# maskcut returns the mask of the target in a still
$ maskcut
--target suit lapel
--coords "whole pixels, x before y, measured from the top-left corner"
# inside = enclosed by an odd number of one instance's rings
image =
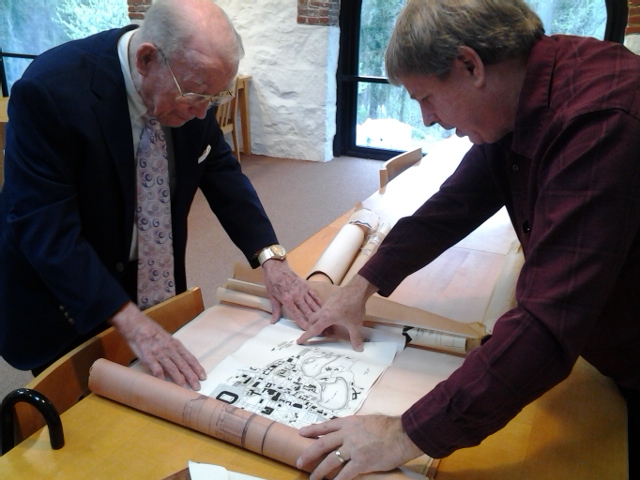
[[[198,180],[200,176],[198,172],[201,166],[198,162],[198,158],[202,153],[202,131],[197,124],[198,120],[193,120],[183,127],[171,129],[174,146],[174,152],[176,175],[176,193],[175,197],[176,205],[181,205],[186,201],[190,204],[194,192],[197,188]]]
[[[133,142],[126,90],[117,52],[117,40],[132,27],[128,27],[121,30],[110,40],[112,44],[107,46],[103,55],[98,59],[93,79],[92,88],[96,96],[96,101],[92,107],[100,126],[104,140],[118,176],[124,201],[127,207],[126,212],[125,225],[132,226],[134,221],[135,197],[135,161],[133,149]],[[132,228],[128,227],[125,238],[130,238]]]

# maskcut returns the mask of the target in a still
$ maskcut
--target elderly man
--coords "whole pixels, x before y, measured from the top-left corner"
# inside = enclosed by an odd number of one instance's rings
[[[235,78],[243,51],[240,39],[224,12],[210,0],[158,0],[150,9],[142,26],[111,30],[60,46],[40,55],[12,88],[7,129],[4,189],[0,198],[0,353],[13,367],[38,371],[78,343],[112,323],[154,375],[197,389],[205,374],[199,362],[182,346],[141,310],[186,289],[185,257],[188,211],[199,187],[230,237],[255,268],[261,263],[276,318],[283,303],[301,325],[319,305],[318,297],[289,268],[271,224],[253,188],[224,139],[215,118],[215,106],[231,99],[228,87]]]
[[[399,17],[386,52],[386,66],[391,82],[403,85],[420,106],[425,124],[437,123],[469,137],[474,144],[456,171],[414,215],[400,220],[371,259],[356,277],[310,318],[311,327],[298,339],[302,343],[333,325],[345,325],[356,349],[361,348],[360,327],[367,298],[375,292],[388,296],[403,279],[436,258],[505,205],[526,256],[516,289],[517,306],[498,319],[491,338],[469,355],[462,366],[398,418],[382,416],[348,417],[301,429],[304,436],[323,436],[299,458],[299,467],[310,468],[320,461],[311,478],[317,480],[337,469],[336,480],[348,480],[363,472],[391,469],[423,453],[439,459],[460,448],[476,445],[510,421],[521,409],[568,376],[580,355],[616,382],[628,402],[631,478],[637,478],[638,418],[640,398],[640,146],[640,59],[621,45],[575,36],[545,36],[540,20],[522,0],[409,0]]]

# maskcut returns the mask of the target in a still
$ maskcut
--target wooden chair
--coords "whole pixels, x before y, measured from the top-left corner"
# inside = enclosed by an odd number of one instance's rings
[[[408,168],[422,159],[422,152],[421,148],[417,148],[417,149],[405,152],[389,159],[383,165],[380,170],[380,189],[384,188],[391,180]]]
[[[225,134],[230,133],[232,138],[234,150],[236,156],[239,162],[240,160],[240,151],[238,137],[238,132],[236,127],[237,105],[237,93],[238,83],[236,78],[230,88],[234,94],[233,99],[229,102],[221,105],[217,107],[216,118],[223,133]]]
[[[87,341],[59,359],[30,382],[26,387],[47,396],[60,415],[90,393],[88,386],[89,370],[96,359],[105,358],[122,365],[128,365],[136,358],[127,343],[113,326]],[[195,287],[144,311],[146,314],[157,322],[166,330],[172,334],[204,310],[203,296],[199,287]],[[15,445],[26,439],[45,425],[45,421],[40,413],[30,405],[23,402],[15,404],[14,430]]]

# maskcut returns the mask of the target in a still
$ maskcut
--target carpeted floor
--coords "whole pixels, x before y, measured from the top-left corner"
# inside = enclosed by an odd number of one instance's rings
[[[380,161],[348,157],[340,157],[324,163],[250,155],[242,157],[242,169],[251,180],[273,224],[281,244],[291,250],[324,226],[378,189]],[[187,250],[187,264],[188,286],[201,286],[206,307],[216,304],[215,291],[232,275],[233,263],[245,261],[244,257],[230,240],[209,208],[203,195],[197,194],[189,218],[189,238]],[[15,370],[0,358],[0,400],[10,391],[25,385],[32,377],[30,372]]]

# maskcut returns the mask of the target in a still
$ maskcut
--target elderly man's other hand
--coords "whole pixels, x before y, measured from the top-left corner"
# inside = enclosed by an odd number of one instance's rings
[[[317,465],[311,474],[310,480],[320,480],[324,478],[334,478],[334,480],[350,480],[364,473],[392,470],[423,454],[403,430],[400,418],[380,415],[362,415],[333,419],[323,423],[300,428],[300,435],[307,437],[318,437],[317,441],[303,452],[297,462],[297,468],[308,471]]]
[[[310,316],[320,309],[322,304],[320,296],[313,290],[296,273],[292,271],[286,260],[271,259],[264,262],[263,267],[265,279],[265,284],[272,308],[272,316],[271,323],[277,322],[282,316],[283,305],[294,321],[303,329],[308,328]]]
[[[173,337],[154,321],[139,310],[135,304],[129,302],[111,318],[111,322],[124,338],[142,363],[148,368],[155,377],[163,379],[169,378],[176,384],[195,390],[200,390],[200,380],[206,379],[206,373],[196,358],[183,346],[181,342]]]
[[[355,275],[349,283],[331,295],[327,300],[320,311],[311,316],[306,332],[299,337],[297,343],[302,344],[314,337],[322,334],[334,325],[341,326],[347,329],[354,350],[363,351],[363,342],[360,330],[365,314],[365,307],[367,299],[377,290],[375,286],[359,275]]]

